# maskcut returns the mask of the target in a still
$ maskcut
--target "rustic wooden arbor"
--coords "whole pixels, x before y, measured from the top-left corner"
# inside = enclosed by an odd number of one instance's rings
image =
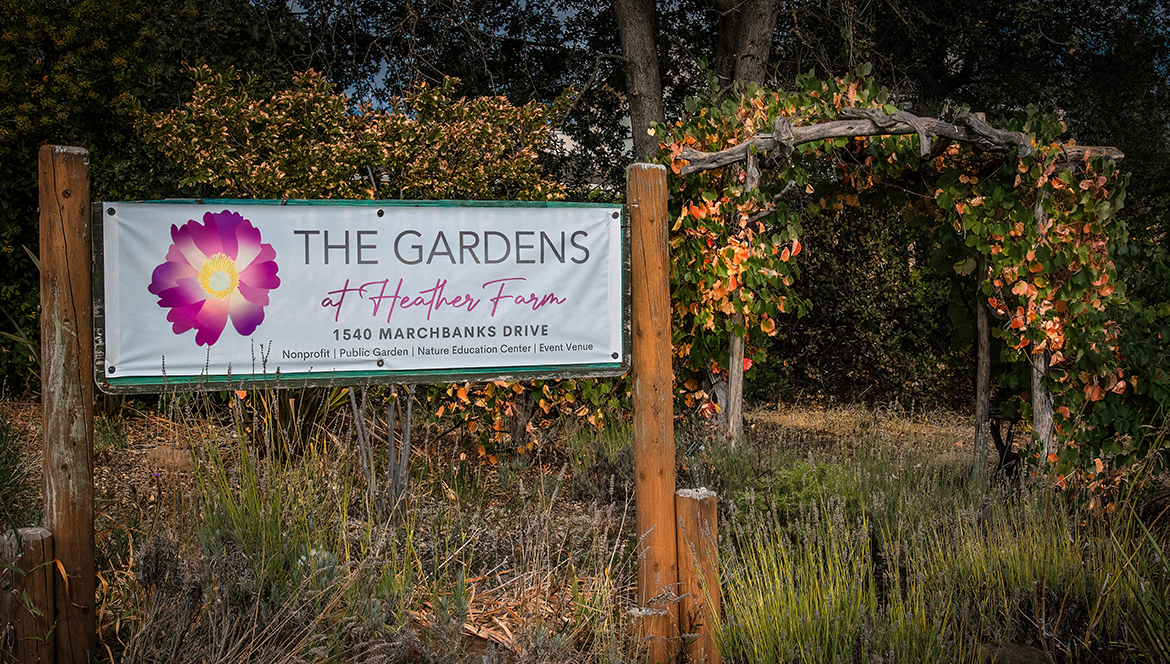
[[[694,546],[681,544],[693,507],[667,500],[674,492],[673,399],[670,343],[669,258],[667,247],[666,172],[662,166],[636,164],[628,170],[633,282],[634,402],[635,473],[639,539],[638,610],[651,641],[650,662],[673,662],[680,623],[685,632],[688,618],[718,614],[717,578],[712,571],[716,593],[710,606],[701,606],[707,596],[692,579],[683,578],[695,568]],[[960,113],[953,124],[900,111],[889,115],[875,109],[842,109],[841,120],[795,127],[787,117],[776,117],[771,131],[721,151],[709,153],[685,147],[679,157],[682,174],[742,164],[748,189],[754,188],[760,179],[760,157],[768,153],[786,160],[803,143],[846,137],[918,134],[922,155],[931,154],[933,138],[970,143],[986,151],[1015,151],[1022,158],[1035,152],[1027,134],[994,129],[978,114]],[[975,468],[986,465],[990,390],[989,331],[984,307],[979,308]],[[1047,448],[1053,437],[1052,399],[1043,381],[1048,363],[1043,355],[1033,359],[1034,429]],[[742,401],[743,338],[734,337],[731,345],[728,441],[734,446],[741,435],[739,405]],[[1072,167],[1089,155],[1119,160],[1125,155],[1113,147],[1063,145],[1062,167]],[[689,654],[694,658],[719,658],[708,633]],[[678,534],[677,543],[663,528],[670,523]],[[699,569],[716,570],[718,564],[713,558]],[[705,544],[714,547],[714,528]]]
[[[959,113],[953,123],[927,117],[920,117],[903,111],[887,114],[875,109],[843,108],[840,113],[842,120],[794,127],[789,119],[782,116],[775,118],[771,133],[760,134],[742,143],[718,152],[704,152],[685,147],[678,158],[685,163],[680,170],[683,175],[739,164],[745,169],[748,189],[753,188],[760,178],[760,157],[766,154],[784,159],[789,158],[797,146],[807,143],[838,138],[918,134],[922,156],[932,154],[932,138],[944,138],[943,146],[952,141],[968,142],[985,151],[1002,152],[1015,148],[1020,158],[1034,154],[1031,140],[1026,134],[995,129],[984,120],[982,114]],[[990,388],[989,329],[985,309],[981,307],[977,310],[978,345],[975,457],[982,453],[985,458],[988,441],[989,393]],[[1046,357],[1039,356],[1033,360],[1032,390],[1035,395],[1033,429],[1040,438],[1047,453],[1053,438],[1052,399],[1042,381],[1048,370]],[[730,405],[729,438],[734,446],[742,434],[739,424],[742,399],[742,378],[743,338],[732,337],[729,366]],[[1125,155],[1114,147],[1063,145],[1060,164],[1064,168],[1073,168],[1087,156],[1121,160]],[[1042,208],[1037,208],[1037,224],[1041,223]]]

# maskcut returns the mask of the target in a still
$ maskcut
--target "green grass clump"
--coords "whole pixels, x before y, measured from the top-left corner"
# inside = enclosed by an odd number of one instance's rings
[[[1054,488],[1052,478],[1036,475],[1014,484],[968,482],[945,455],[857,440],[846,458],[804,451],[805,458],[772,455],[773,466],[758,466],[754,477],[733,494],[727,510],[731,532],[722,549],[725,614],[717,629],[725,658],[745,662],[861,662],[978,661],[982,644],[1005,642],[1035,647],[1063,661],[1123,659],[1131,643],[1150,654],[1151,661],[1167,661],[1158,638],[1168,620],[1165,548],[1142,534],[1137,517],[1096,518]]]
[[[733,533],[733,545],[725,583],[724,618],[716,627],[722,653],[740,662],[872,662],[877,654],[886,662],[955,661],[953,643],[946,644],[952,597],[928,593],[925,585],[894,578],[889,584],[882,576],[871,540],[872,526],[864,514],[854,519],[847,518],[844,500],[831,499],[807,504],[803,515],[783,528],[772,528],[766,518],[751,518]]]

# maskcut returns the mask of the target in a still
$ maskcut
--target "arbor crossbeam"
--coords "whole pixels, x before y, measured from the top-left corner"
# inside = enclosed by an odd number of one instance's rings
[[[798,126],[793,124],[789,118],[781,116],[773,120],[773,132],[757,135],[737,145],[715,152],[706,152],[684,147],[677,159],[689,162],[679,169],[682,175],[723,167],[746,160],[750,153],[772,153],[776,151],[786,159],[799,145],[828,139],[873,136],[917,134],[920,138],[922,156],[930,154],[932,138],[936,137],[969,143],[987,152],[1005,152],[1015,147],[1020,158],[1031,156],[1035,152],[1031,139],[1024,133],[996,129],[973,113],[959,113],[952,123],[929,117],[919,117],[904,111],[887,114],[877,110],[847,107],[840,111],[841,120]],[[1065,162],[1076,162],[1088,155],[1118,160],[1125,157],[1121,151],[1112,147],[1061,145]]]

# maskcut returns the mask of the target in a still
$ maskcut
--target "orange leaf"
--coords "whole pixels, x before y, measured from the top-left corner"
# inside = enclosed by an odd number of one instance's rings
[[[743,370],[746,371],[750,369],[753,364],[752,360],[749,358],[744,358],[743,363]]]
[[[781,253],[781,260],[787,262],[790,257],[790,251],[786,246]]]
[[[1086,398],[1091,402],[1101,400],[1104,396],[1104,390],[1095,384],[1090,384],[1085,387]]]
[[[793,239],[793,245],[791,255],[794,256],[798,255],[801,251],[802,246],[799,239]]]

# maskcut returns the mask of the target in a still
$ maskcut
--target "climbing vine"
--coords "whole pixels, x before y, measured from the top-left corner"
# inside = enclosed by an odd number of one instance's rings
[[[1116,345],[1121,329],[1106,313],[1126,296],[1111,257],[1126,237],[1126,226],[1117,213],[1124,207],[1126,176],[1115,164],[1116,151],[1057,142],[1063,128],[1058,119],[1034,107],[1004,119],[998,129],[961,110],[948,122],[901,113],[864,69],[832,82],[801,77],[797,93],[745,87],[724,98],[713,87],[706,97],[688,104],[686,118],[651,130],[662,137],[662,156],[670,168],[676,353],[687,371],[726,366],[722,351],[730,335],[774,334],[777,315],[800,315],[810,304],[799,297],[797,258],[802,227],[854,207],[883,209],[890,219],[930,226],[956,272],[972,274],[984,256],[987,273],[979,274],[981,301],[1001,322],[996,332],[1006,343],[1011,361],[1040,365],[1057,404],[1055,426],[1065,464],[1099,461],[1102,455],[1121,452],[1118,439],[1100,440],[1100,421],[1086,417],[1092,403],[1134,389]],[[680,386],[686,401],[704,409],[706,395],[693,372]],[[765,354],[757,346],[751,355],[758,363]],[[732,324],[736,313],[742,314],[743,325]]]

